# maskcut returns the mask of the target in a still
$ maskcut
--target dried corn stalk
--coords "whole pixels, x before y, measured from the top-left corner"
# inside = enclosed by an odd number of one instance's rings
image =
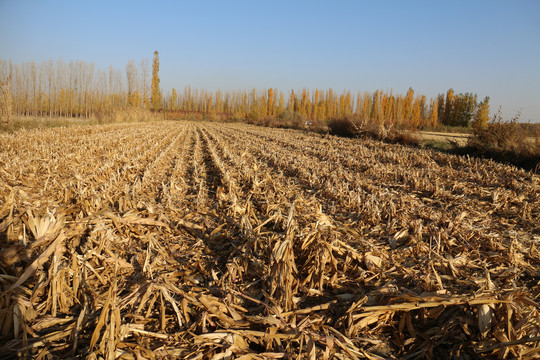
[[[287,130],[258,128],[245,125],[178,122],[158,122],[32,130],[0,135],[0,271],[0,352],[8,358],[82,357],[110,359],[165,358],[263,359],[274,358],[322,359],[439,358],[448,357],[523,358],[538,356],[540,325],[540,178],[536,175],[493,162],[448,155],[367,140],[342,139]]]

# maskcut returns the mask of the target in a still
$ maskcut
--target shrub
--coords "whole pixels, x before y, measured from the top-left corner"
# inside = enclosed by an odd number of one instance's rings
[[[284,128],[301,129],[305,129],[305,125],[308,118],[304,115],[297,112],[292,111],[288,110],[284,110],[283,112],[279,114],[275,120],[276,122],[275,126]]]
[[[523,124],[518,123],[519,114],[509,121],[503,121],[500,109],[493,117],[488,126],[484,129],[475,129],[469,140],[468,145],[475,153],[482,156],[492,158],[499,161],[508,162],[529,169],[539,168],[540,162],[540,148],[538,136],[534,139],[531,134]]]
[[[307,130],[319,133],[327,133],[329,132],[329,128],[327,124],[324,120],[312,120],[311,122],[307,122],[305,123],[305,127]]]
[[[388,141],[393,143],[397,143],[410,146],[418,146],[420,143],[420,138],[415,131],[410,131],[393,129],[390,133]]]
[[[358,135],[356,126],[355,125],[351,118],[345,117],[347,118],[341,118],[331,119],[328,123],[329,132],[332,134],[345,137],[353,137]]]
[[[525,141],[529,134],[522,125],[517,122],[519,115],[508,121],[504,121],[499,110],[485,129],[475,129],[469,141],[470,146],[482,152],[490,153],[495,152],[509,152],[517,154],[526,154],[533,151],[531,144]]]

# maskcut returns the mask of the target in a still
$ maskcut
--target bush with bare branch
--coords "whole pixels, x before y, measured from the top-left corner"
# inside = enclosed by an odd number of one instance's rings
[[[469,140],[468,145],[477,153],[483,156],[489,157],[533,169],[540,164],[540,148],[537,143],[533,138],[533,134],[529,132],[524,124],[518,122],[520,114],[519,113],[509,121],[503,120],[500,108],[485,129],[481,128],[475,129],[473,135]]]

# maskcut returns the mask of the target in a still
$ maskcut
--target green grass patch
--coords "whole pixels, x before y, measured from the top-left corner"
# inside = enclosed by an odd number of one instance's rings
[[[455,145],[449,142],[450,141],[440,140],[425,140],[420,142],[420,146],[422,147],[444,152],[449,152],[455,149]]]

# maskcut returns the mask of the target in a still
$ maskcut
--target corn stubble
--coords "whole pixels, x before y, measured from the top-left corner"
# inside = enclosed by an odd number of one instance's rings
[[[7,358],[157,359],[162,358],[211,359],[238,359],[528,358],[539,357],[540,339],[540,177],[494,162],[448,155],[367,140],[340,139],[287,130],[257,128],[245,125],[178,122],[160,122],[26,131],[0,135],[0,230],[2,249],[0,263],[0,352]]]

